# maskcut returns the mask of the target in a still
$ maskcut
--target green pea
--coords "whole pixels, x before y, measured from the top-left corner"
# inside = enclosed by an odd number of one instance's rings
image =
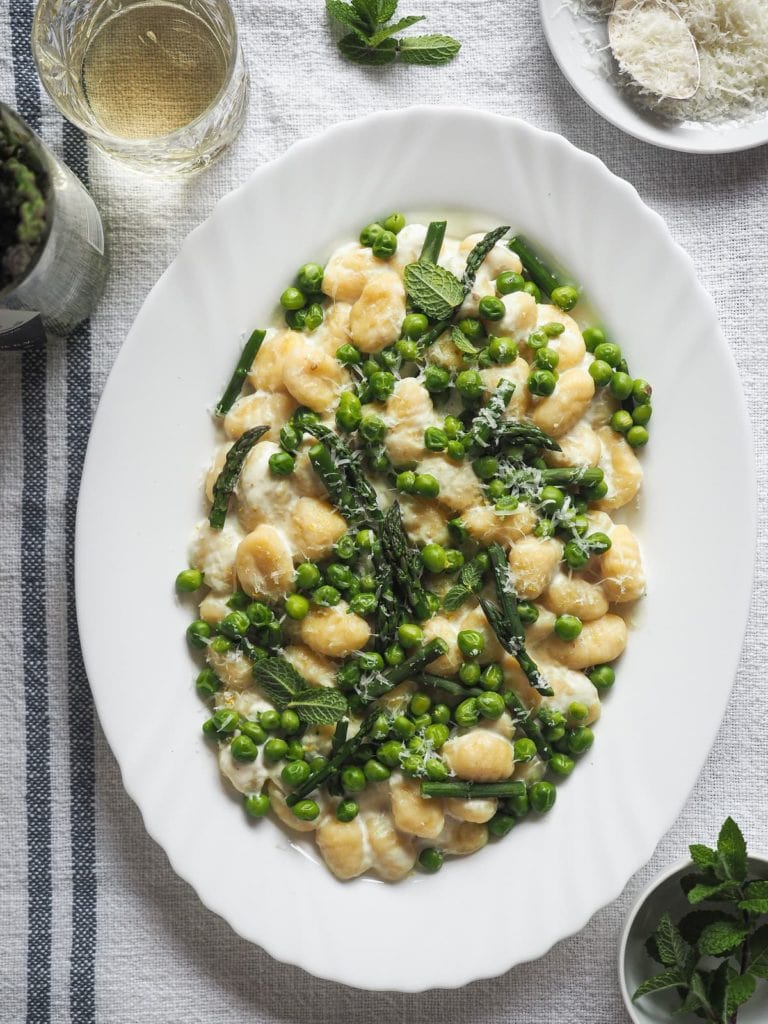
[[[348,432],[355,430],[359,427],[362,419],[362,407],[359,398],[352,391],[345,391],[340,397],[338,406],[336,412],[336,422],[341,429]]]
[[[294,471],[295,467],[295,460],[293,456],[284,451],[274,453],[270,456],[268,462],[270,471],[274,476],[283,477],[291,475]]]
[[[357,662],[363,672],[377,672],[383,670],[384,666],[384,658],[377,652],[362,652],[356,655]]]
[[[371,443],[381,442],[385,437],[387,430],[386,423],[379,417],[372,414],[367,414],[361,420],[359,426],[359,433],[365,440]]]
[[[609,422],[612,429],[616,432],[622,434],[626,434],[629,429],[633,426],[633,420],[631,414],[625,410],[617,410],[611,417]]]
[[[263,748],[265,761],[272,762],[276,762],[286,757],[288,750],[288,745],[285,740],[278,738],[272,738],[267,740]]]
[[[647,404],[651,401],[652,391],[651,385],[645,379],[638,378],[633,381],[632,397],[636,405],[642,405]]]
[[[506,515],[513,513],[519,506],[519,499],[513,495],[507,495],[496,501],[495,510],[498,514]]]
[[[429,328],[429,323],[428,319],[424,314],[418,313],[408,313],[404,319],[401,328],[401,332],[404,338],[413,341],[417,340],[423,336]]]
[[[643,404],[635,407],[632,412],[632,421],[636,424],[642,426],[646,425],[649,421],[652,415],[652,406],[649,404]]]
[[[403,715],[397,715],[392,723],[392,729],[397,735],[403,739],[409,739],[415,734],[416,728],[414,724],[410,719]]]
[[[237,712],[227,708],[220,708],[215,711],[212,717],[212,721],[217,732],[224,735],[231,734],[238,728],[240,721],[240,716]]]
[[[623,401],[631,395],[633,386],[632,378],[628,374],[618,371],[612,375],[610,382],[610,392],[618,399]]]
[[[438,496],[440,492],[440,486],[438,481],[432,474],[416,474],[415,481],[413,487],[413,493],[419,496],[427,498],[434,498]]]
[[[451,709],[445,704],[441,703],[433,706],[431,713],[431,717],[434,724],[444,725],[448,725],[451,719]]]
[[[377,372],[372,375],[369,382],[374,396],[379,402],[385,402],[389,396],[393,393],[396,381],[394,375],[389,371],[382,370]]]
[[[295,739],[287,741],[287,751],[285,756],[289,760],[304,760],[306,752],[300,740]]]
[[[492,456],[483,456],[473,461],[472,466],[474,472],[477,477],[482,480],[489,480],[498,473],[500,466],[499,460]]]
[[[553,754],[548,763],[549,769],[555,774],[561,776],[569,776],[573,770],[575,763],[572,758],[567,755],[559,753]]]
[[[536,537],[545,538],[553,537],[555,535],[556,529],[555,523],[551,520],[541,518],[534,529],[534,534]]]
[[[396,486],[399,491],[410,494],[414,493],[416,479],[416,475],[413,471],[407,470],[398,474],[396,478]]]
[[[239,727],[242,734],[249,737],[255,744],[260,745],[266,741],[267,735],[263,728],[257,722],[247,720],[240,723]]]
[[[596,347],[600,344],[604,343],[606,339],[605,333],[600,328],[592,327],[587,327],[582,333],[586,348],[588,352],[593,353]]]
[[[435,573],[440,573],[444,571],[447,565],[447,561],[446,552],[442,545],[435,543],[428,543],[421,551],[421,559],[428,572]]]
[[[369,357],[369,359],[363,364],[362,369],[364,375],[368,380],[381,369],[378,363]]]
[[[545,813],[551,809],[554,805],[556,800],[556,790],[553,784],[545,781],[540,781],[533,784],[529,790],[529,799],[531,807],[539,813]]]
[[[586,539],[589,548],[593,553],[602,554],[609,550],[613,544],[610,539],[605,533],[599,532],[595,532],[588,535]]]
[[[319,292],[323,281],[324,274],[324,270],[322,266],[316,263],[307,263],[300,268],[297,274],[297,279],[299,287],[308,293]]]
[[[274,620],[274,615],[271,609],[267,605],[262,602],[251,602],[246,609],[246,614],[251,623],[256,626],[264,626],[270,623]]]
[[[450,386],[451,375],[449,371],[434,364],[429,364],[424,371],[424,387],[431,393],[438,393],[446,390]]]
[[[465,561],[463,553],[456,549],[446,549],[445,553],[446,557],[446,570],[450,572],[455,571],[463,566]]]
[[[247,794],[244,798],[244,807],[249,816],[259,819],[264,817],[270,811],[271,803],[269,795],[264,792],[259,794]]]
[[[602,690],[610,688],[615,683],[615,671],[610,665],[604,664],[595,666],[588,674],[588,678],[598,690]]]
[[[341,599],[341,595],[338,589],[329,585],[322,585],[312,592],[312,598],[315,604],[324,607],[332,607],[337,605]]]
[[[396,740],[390,740],[380,746],[377,752],[377,759],[389,768],[392,769],[399,767],[404,748],[402,743]]]
[[[352,343],[345,343],[338,348],[335,353],[335,357],[341,364],[346,366],[357,365],[363,360],[360,352]]]
[[[480,299],[478,310],[480,317],[485,320],[497,321],[503,319],[506,312],[506,308],[503,302],[498,298],[494,296],[485,296]]]
[[[477,398],[481,396],[484,389],[483,379],[478,371],[474,370],[464,370],[457,375],[455,384],[457,389],[462,396],[469,398]]]
[[[435,722],[426,727],[424,734],[425,739],[429,741],[435,750],[439,750],[449,738],[450,731],[446,723]]]
[[[203,649],[207,646],[207,643],[211,636],[212,630],[210,624],[202,620],[194,620],[187,628],[186,633],[188,641],[192,646]]]
[[[294,620],[300,620],[306,617],[310,608],[309,600],[304,596],[297,593],[289,595],[285,602],[285,612],[288,617]]]
[[[525,280],[522,275],[511,271],[504,271],[496,278],[495,283],[496,290],[500,295],[504,295],[523,290],[525,286]]]
[[[176,577],[175,584],[177,591],[181,593],[190,593],[199,589],[202,585],[204,581],[203,573],[196,569],[187,569],[180,572]]]
[[[378,585],[375,575],[368,573],[360,577],[360,588],[362,592],[371,593],[377,593],[378,589]]]
[[[450,773],[444,762],[440,758],[435,757],[427,759],[424,767],[427,778],[431,781],[440,782],[445,781],[450,777]]]
[[[319,805],[313,800],[309,799],[305,799],[299,801],[293,805],[292,810],[294,815],[301,820],[308,821],[313,821],[319,816],[320,812]]]
[[[397,235],[392,231],[384,229],[373,242],[371,247],[374,255],[378,258],[384,260],[390,260],[397,250]]]
[[[467,658],[477,658],[484,651],[485,645],[485,639],[482,633],[476,630],[462,630],[458,632],[457,641],[460,652]]]
[[[476,725],[479,719],[480,715],[478,704],[478,698],[470,697],[459,704],[456,708],[454,714],[456,723],[461,727],[467,728]]]
[[[308,562],[300,564],[297,568],[295,578],[295,584],[298,589],[307,591],[312,590],[319,585],[321,578],[321,574],[319,569],[315,564]]]
[[[302,291],[294,287],[287,287],[280,296],[280,305],[286,310],[293,311],[301,309],[306,305],[306,298]]]
[[[274,731],[280,728],[280,714],[276,710],[268,709],[269,710],[262,711],[259,716],[259,724],[265,731],[270,732]]]
[[[460,666],[458,674],[461,682],[467,686],[474,686],[480,681],[482,673],[481,667],[475,663],[465,663]]]
[[[527,381],[527,386],[530,393],[536,396],[542,397],[546,397],[550,395],[554,392],[558,379],[555,373],[551,370],[539,369],[531,373]]]
[[[463,543],[468,539],[469,535],[468,531],[459,518],[454,518],[448,521],[449,532],[457,543]]]
[[[341,773],[341,784],[346,792],[360,792],[366,788],[366,776],[361,768],[354,766],[348,766]]]
[[[396,212],[389,215],[382,223],[385,230],[397,234],[402,230],[406,223],[405,216],[400,212]]]
[[[486,551],[479,551],[473,560],[473,562],[481,572],[486,572],[490,567],[490,557]]]
[[[643,447],[648,443],[649,437],[648,430],[643,426],[636,425],[631,427],[627,432],[626,439],[629,445],[634,448]]]
[[[424,445],[427,450],[435,452],[443,451],[447,447],[449,439],[444,430],[436,427],[430,427],[425,430],[424,437]]]
[[[405,659],[405,652],[402,646],[398,643],[393,643],[387,647],[384,653],[384,659],[387,665],[394,667],[401,664]]]
[[[195,682],[197,691],[202,697],[207,698],[213,696],[219,689],[221,684],[219,679],[215,674],[212,669],[205,667],[198,675]]]
[[[439,850],[435,848],[424,848],[419,855],[418,862],[421,869],[428,873],[435,873],[442,868],[444,861],[444,854]]]
[[[482,694],[476,698],[478,709],[482,717],[494,720],[500,718],[504,711],[506,706],[503,697],[499,694],[491,691]]]
[[[527,789],[524,783],[518,783],[514,794],[506,799],[503,806],[514,815],[518,820],[524,817],[529,813],[530,807],[529,798]]]
[[[518,356],[518,347],[513,338],[503,337],[493,337],[490,342],[487,350],[490,357],[497,364],[505,365],[514,362]]]
[[[540,501],[543,508],[550,513],[555,510],[561,510],[565,501],[565,494],[559,487],[548,485],[543,488],[540,495]]]
[[[282,769],[281,774],[281,778],[285,784],[291,788],[296,788],[304,783],[309,777],[311,773],[310,766],[304,761],[289,761]]]
[[[336,809],[336,816],[339,821],[347,823],[352,821],[358,815],[359,809],[357,802],[352,799],[342,799]]]
[[[524,625],[532,625],[539,619],[539,610],[533,603],[526,601],[520,601],[518,604],[518,614],[521,620]]]
[[[376,222],[372,222],[362,229],[359,238],[360,244],[365,247],[372,247],[374,242],[385,230],[381,224]]]
[[[567,312],[574,308],[579,300],[579,293],[578,289],[572,286],[560,286],[553,290],[550,297],[554,305]]]
[[[378,606],[378,600],[375,594],[371,593],[360,593],[352,597],[349,604],[350,611],[356,615],[364,617],[372,615],[376,610]]]
[[[488,823],[488,830],[491,836],[495,838],[503,838],[508,835],[517,823],[516,817],[498,811]]]
[[[411,623],[403,623],[398,628],[398,639],[403,648],[407,650],[418,646],[423,643],[424,637],[423,630],[417,624]]]
[[[481,675],[480,682],[483,688],[488,691],[495,691],[499,689],[504,681],[504,674],[501,666],[496,663],[492,663],[483,670]]]
[[[404,362],[415,362],[419,360],[421,353],[420,348],[416,341],[405,338],[397,341],[395,347],[396,351]],[[413,315],[421,316],[421,314],[408,314]]]
[[[213,718],[210,718],[202,723],[202,731],[205,736],[210,739],[213,738],[218,737],[218,732]]]
[[[540,329],[530,332],[527,342],[528,347],[535,353],[548,346],[549,339],[545,332]]]
[[[548,338],[556,338],[563,334],[565,330],[565,325],[558,322],[550,322],[543,325],[540,329]]]
[[[364,766],[364,774],[366,779],[370,782],[378,782],[387,780],[391,774],[390,769],[377,759],[372,758],[367,761]]]
[[[469,341],[478,341],[485,336],[485,329],[480,320],[473,318],[467,318],[460,320],[457,326]]]
[[[446,447],[447,454],[455,461],[459,461],[465,457],[466,450],[461,441],[455,440],[450,440]]]
[[[522,290],[526,293],[532,295],[537,303],[541,302],[542,296],[541,291],[535,283],[531,281],[527,281]]]
[[[583,627],[582,621],[576,616],[565,614],[557,617],[555,621],[554,630],[558,637],[565,641],[570,641],[576,639],[582,631]]]
[[[548,347],[543,347],[536,352],[536,365],[541,368],[551,370],[556,368],[559,362],[559,355],[555,350]]]
[[[571,719],[575,721],[584,721],[589,715],[588,707],[583,702],[575,701],[570,703],[568,710],[568,714]]]
[[[516,762],[530,762],[536,754],[537,750],[535,743],[527,737],[515,741],[514,746],[514,758]]]
[[[603,387],[610,383],[613,373],[611,365],[602,360],[595,359],[589,366],[588,371],[592,377],[597,387]]]
[[[617,367],[621,361],[622,357],[621,350],[619,346],[612,343],[605,342],[598,345],[594,351],[594,357],[596,361],[601,361],[606,363],[613,368]]]
[[[594,734],[592,730],[585,725],[574,730],[568,737],[568,750],[572,754],[578,755],[590,749],[594,742]]]
[[[324,317],[323,307],[318,303],[313,303],[307,308],[305,312],[304,329],[310,332],[314,331],[323,323]]]
[[[589,487],[584,489],[582,493],[589,501],[599,501],[607,495],[608,491],[608,483],[604,480]]]
[[[291,709],[287,709],[281,713],[280,720],[280,725],[285,734],[290,735],[297,733],[301,728],[301,722],[297,713]]]
[[[348,566],[341,563],[331,563],[326,570],[326,578],[328,582],[339,590],[347,590],[352,584],[355,578],[351,570]]]

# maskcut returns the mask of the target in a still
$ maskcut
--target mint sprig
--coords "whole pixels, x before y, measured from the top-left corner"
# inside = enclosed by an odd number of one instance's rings
[[[348,710],[347,700],[342,693],[332,688],[315,688],[310,686],[305,678],[283,657],[275,656],[261,660],[254,665],[253,674],[256,681],[279,711],[294,710],[303,724],[308,725],[332,724],[342,718]]]
[[[399,37],[399,33],[424,20],[424,16],[406,16],[393,21],[399,0],[326,0],[326,8],[330,17],[350,31],[339,40],[339,48],[344,56],[361,65],[380,66],[394,62],[399,58],[403,63],[426,66],[446,64],[456,56],[462,44],[448,35],[432,35]]]
[[[715,904],[687,913],[676,925],[666,913],[646,944],[647,953],[665,969],[642,983],[633,994],[633,1001],[657,992],[675,988],[681,1003],[678,1013],[693,1013],[712,1024],[736,1024],[740,1007],[750,999],[756,990],[758,979],[768,980],[768,924],[764,919],[768,912],[768,879],[749,879],[746,843],[738,826],[730,816],[722,826],[715,850],[699,843],[689,846],[692,861],[699,872],[683,877],[681,884],[689,902],[695,906],[705,903]],[[716,966],[711,966],[712,959],[722,961]]]

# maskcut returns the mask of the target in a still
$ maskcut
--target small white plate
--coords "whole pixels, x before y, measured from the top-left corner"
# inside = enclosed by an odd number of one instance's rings
[[[726,124],[715,126],[693,123],[667,124],[636,107],[621,89],[614,84],[600,67],[601,56],[597,51],[608,47],[607,24],[578,14],[566,0],[539,0],[541,21],[551,51],[562,72],[579,95],[598,113],[621,130],[639,139],[663,148],[694,153],[728,153],[756,147],[768,143],[768,115],[747,123]]]
[[[119,355],[99,407],[87,455],[78,511],[76,564],[78,611],[85,660],[102,725],[151,835],[164,847],[176,871],[236,930],[277,957],[323,977],[363,988],[411,991],[462,985],[540,956],[620,893],[679,813],[716,734],[736,670],[748,608],[754,554],[755,500],[750,436],[738,378],[710,299],[697,281],[692,263],[632,187],[560,137],[514,120],[464,109],[419,107],[340,124],[260,169],[194,232],[147,299]],[[395,209],[461,211],[476,225],[508,224],[549,248],[578,277],[635,371],[655,385],[651,443],[643,456],[646,478],[638,527],[650,573],[649,592],[600,722],[595,746],[560,789],[555,810],[473,856],[452,861],[438,876],[415,875],[394,886],[364,878],[340,884],[319,860],[314,844],[284,833],[271,821],[249,822],[238,797],[220,781],[216,760],[200,731],[205,712],[193,689],[195,666],[183,638],[195,605],[174,599],[173,580],[185,563],[190,526],[203,516],[200,483],[215,442],[209,411],[228,380],[246,334],[272,317],[278,296],[304,261],[325,259],[338,240],[356,236],[362,225]]]

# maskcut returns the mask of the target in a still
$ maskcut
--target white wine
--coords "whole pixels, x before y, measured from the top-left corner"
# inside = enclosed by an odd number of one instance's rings
[[[227,54],[212,25],[175,3],[140,3],[118,11],[97,28],[85,51],[82,66],[82,87],[95,121],[107,133],[125,139],[151,139],[167,135],[191,123],[210,108],[226,84],[228,69]]]

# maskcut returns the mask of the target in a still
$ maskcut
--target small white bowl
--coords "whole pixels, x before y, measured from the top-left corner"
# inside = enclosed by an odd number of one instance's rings
[[[618,957],[619,984],[623,1000],[628,1014],[634,1024],[669,1024],[673,1020],[681,1024],[696,1024],[700,1019],[693,1015],[680,1016],[673,1014],[679,1002],[674,992],[662,992],[644,997],[634,1004],[631,995],[645,979],[664,970],[646,953],[645,944],[666,910],[675,922],[692,909],[679,884],[682,877],[698,870],[689,858],[677,862],[652,880],[640,894],[628,914],[621,938]],[[759,981],[756,994],[739,1012],[739,1024],[764,1024],[768,1018],[768,984]],[[750,873],[768,879],[768,857],[761,855],[750,855],[749,860]]]

